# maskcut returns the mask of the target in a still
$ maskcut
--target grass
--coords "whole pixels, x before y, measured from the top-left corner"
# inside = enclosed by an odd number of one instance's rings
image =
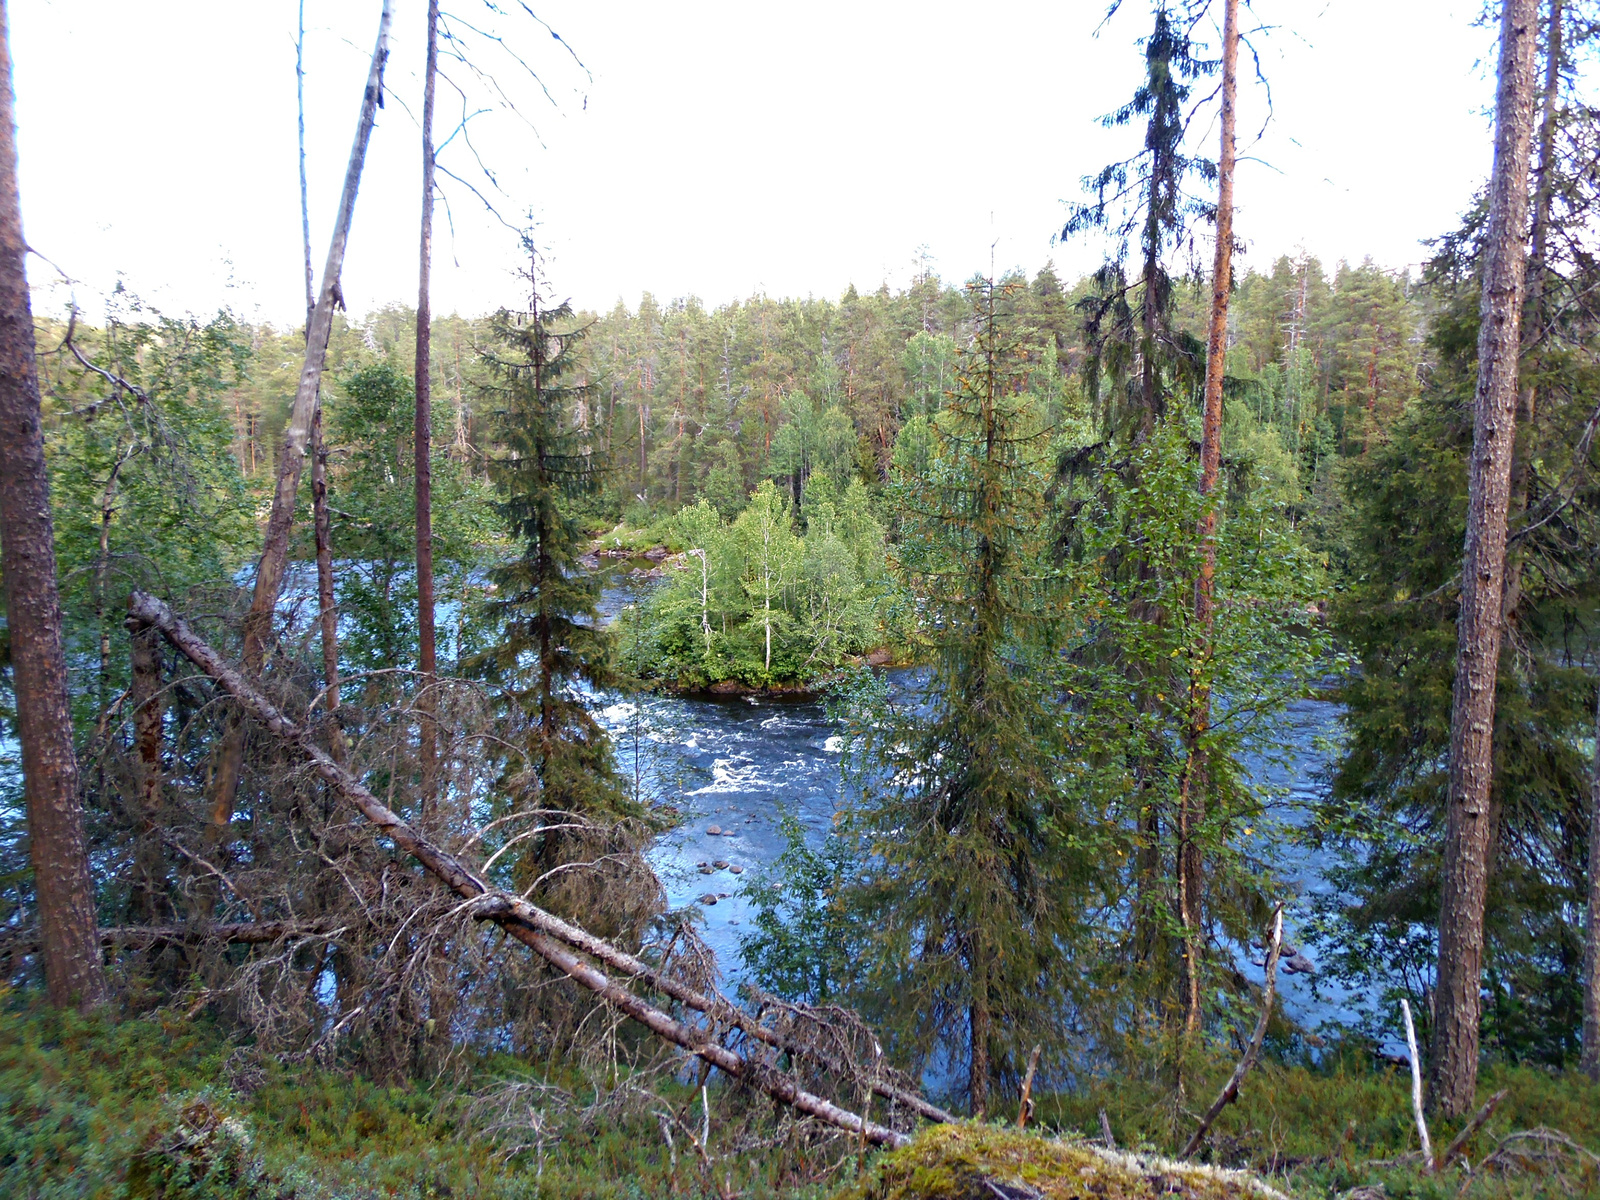
[[[166,1015],[127,1020],[53,1012],[25,994],[0,995],[0,1196],[45,1200],[466,1200],[497,1200],[714,1196],[725,1187],[750,1199],[818,1200],[834,1191],[857,1200],[907,1200],[914,1196],[965,1196],[983,1172],[1026,1179],[1044,1195],[1142,1196],[1141,1182],[1121,1178],[1085,1150],[978,1124],[926,1132],[908,1152],[866,1157],[867,1173],[855,1179],[856,1157],[788,1141],[781,1150],[734,1150],[735,1140],[753,1133],[770,1139],[774,1128],[771,1104],[729,1089],[712,1090],[715,1187],[688,1145],[683,1129],[700,1127],[698,1091],[669,1082],[661,1103],[582,1114],[594,1084],[574,1068],[550,1068],[550,1078],[581,1101],[554,1117],[545,1150],[510,1153],[468,1113],[472,1096],[497,1080],[529,1076],[529,1065],[504,1057],[477,1062],[463,1084],[383,1083],[343,1070],[285,1065],[230,1042],[211,1022]],[[1373,1165],[1415,1148],[1406,1076],[1341,1059],[1322,1069],[1265,1064],[1216,1126],[1209,1154],[1223,1166],[1261,1169],[1276,1188],[1298,1197],[1331,1197],[1356,1186],[1382,1184],[1391,1198],[1600,1195],[1593,1167],[1512,1176],[1423,1175],[1415,1164]],[[1491,1065],[1480,1084],[1483,1095],[1505,1087],[1510,1094],[1468,1152],[1476,1164],[1510,1131],[1542,1126],[1560,1130],[1591,1151],[1600,1149],[1600,1088],[1576,1075]],[[1108,1078],[1069,1094],[1038,1097],[1038,1117],[1046,1130],[1080,1140],[1097,1136],[1103,1107],[1122,1146],[1169,1153],[1174,1141],[1169,1097],[1155,1084]],[[682,1117],[675,1168],[654,1115],[659,1106]],[[1434,1144],[1446,1145],[1460,1123],[1434,1122]],[[1101,1188],[1075,1192],[1090,1167]],[[1212,1194],[1189,1183],[1193,1197]]]
[[[1424,1174],[1416,1164],[1374,1165],[1418,1150],[1418,1138],[1411,1106],[1409,1073],[1389,1067],[1374,1068],[1361,1058],[1335,1056],[1319,1068],[1264,1063],[1246,1080],[1240,1100],[1225,1110],[1213,1128],[1205,1155],[1227,1166],[1249,1166],[1271,1172],[1287,1190],[1310,1196],[1330,1196],[1354,1187],[1382,1184],[1390,1197],[1600,1195],[1600,1181],[1593,1168],[1571,1163],[1563,1184],[1537,1172],[1471,1181],[1456,1168],[1441,1177]],[[1600,1087],[1575,1072],[1557,1073],[1534,1067],[1487,1064],[1478,1081],[1478,1103],[1504,1088],[1509,1094],[1465,1149],[1468,1160],[1477,1165],[1510,1132],[1542,1128],[1560,1131],[1591,1152],[1600,1152]],[[1042,1097],[1038,1109],[1042,1122],[1064,1131],[1099,1137],[1099,1111],[1103,1108],[1120,1144],[1170,1152],[1195,1126],[1188,1114],[1174,1130],[1169,1090],[1129,1079],[1099,1080],[1074,1093]],[[1431,1118],[1429,1124],[1436,1153],[1441,1153],[1467,1121]],[[1192,1087],[1193,1109],[1203,1109],[1232,1066],[1218,1062],[1214,1077]]]

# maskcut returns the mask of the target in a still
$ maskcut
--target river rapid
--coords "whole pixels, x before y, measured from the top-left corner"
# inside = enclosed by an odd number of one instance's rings
[[[673,909],[700,904],[705,941],[715,950],[727,983],[734,987],[746,974],[739,947],[740,936],[752,932],[752,906],[742,893],[745,885],[784,850],[781,820],[793,814],[813,848],[822,844],[841,805],[841,733],[819,702],[765,697],[683,697],[649,694],[633,698],[609,694],[594,699],[596,714],[613,739],[618,765],[646,798],[678,807],[683,821],[658,839],[649,854]],[[1286,886],[1285,940],[1299,947],[1298,924],[1310,911],[1310,897],[1326,887],[1320,857],[1282,836],[1281,827],[1303,824],[1323,785],[1322,777],[1341,731],[1341,708],[1330,702],[1304,698],[1285,710],[1275,758],[1250,763],[1254,783],[1271,791],[1280,834],[1256,847]],[[1318,975],[1280,972],[1279,987],[1285,1014],[1309,1030],[1352,1018],[1360,998]],[[638,597],[642,584],[614,570],[602,595],[602,617],[609,620]],[[1246,974],[1260,983],[1263,973],[1241,946],[1237,960]]]

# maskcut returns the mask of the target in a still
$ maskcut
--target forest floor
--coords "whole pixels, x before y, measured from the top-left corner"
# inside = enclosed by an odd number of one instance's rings
[[[124,1020],[53,1013],[26,995],[0,996],[0,1195],[56,1200],[160,1197],[166,1200],[465,1199],[698,1196],[772,1197],[776,1200],[959,1198],[1219,1196],[1266,1195],[1247,1176],[1197,1175],[1151,1158],[1116,1159],[1096,1149],[1102,1107],[1118,1141],[1146,1154],[1171,1149],[1171,1103],[1157,1090],[1119,1079],[1040,1101],[1038,1116],[1065,1141],[1017,1135],[998,1123],[931,1130],[903,1152],[863,1155],[849,1142],[808,1143],[774,1130],[770,1106],[713,1089],[712,1177],[682,1134],[702,1122],[696,1091],[669,1085],[660,1105],[575,1104],[545,1128],[542,1147],[516,1145],[490,1133],[475,1103],[495,1084],[528,1069],[506,1058],[479,1063],[452,1082],[384,1084],[347,1069],[286,1064],[227,1041],[205,1017],[189,1021],[176,1012]],[[1275,1190],[1299,1198],[1600,1196],[1600,1111],[1595,1084],[1530,1068],[1491,1068],[1480,1089],[1510,1093],[1467,1150],[1474,1170],[1427,1177],[1414,1162],[1392,1162],[1416,1146],[1407,1081],[1399,1072],[1339,1064],[1325,1070],[1267,1065],[1247,1083],[1242,1100],[1219,1120],[1212,1148],[1222,1166],[1251,1168]],[[540,1069],[539,1078],[569,1097],[595,1095],[582,1072]],[[662,1136],[656,1108],[686,1116],[672,1156]],[[1432,1130],[1436,1147],[1447,1145],[1456,1128],[1443,1122]],[[1533,1138],[1514,1135],[1534,1128],[1557,1132]]]

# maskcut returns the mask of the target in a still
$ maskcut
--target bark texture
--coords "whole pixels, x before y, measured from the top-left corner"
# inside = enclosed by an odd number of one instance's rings
[[[435,608],[431,524],[431,257],[435,182],[433,128],[437,63],[438,0],[428,0],[422,132],[422,203],[420,223],[419,284],[414,378],[415,396],[414,450],[415,506],[415,546],[418,592],[419,679],[420,689],[417,704],[421,716],[420,749],[424,807],[431,803],[436,785],[437,761],[436,696],[433,686],[436,674]]]
[[[1195,585],[1194,612],[1201,643],[1201,659],[1191,689],[1186,763],[1180,787],[1178,876],[1180,917],[1184,931],[1184,1028],[1189,1035],[1199,1030],[1201,1016],[1200,937],[1204,860],[1196,835],[1206,812],[1206,769],[1202,742],[1209,728],[1210,692],[1205,660],[1211,654],[1210,635],[1214,620],[1214,588],[1217,516],[1215,499],[1220,465],[1220,445],[1233,239],[1233,198],[1236,157],[1236,105],[1238,45],[1238,0],[1226,0],[1224,10],[1221,100],[1221,143],[1219,153],[1215,248],[1205,381],[1199,488],[1204,504],[1198,531],[1202,557]]]
[[[320,402],[313,417],[312,440],[313,471],[312,476],[313,515],[318,584],[320,632],[324,674],[324,706],[329,718],[329,747],[336,762],[344,763],[345,745],[340,719],[340,680],[338,659],[337,614],[331,547],[331,531],[327,498],[327,452],[322,433],[322,414]]]
[[[1453,697],[1430,1103],[1445,1116],[1462,1116],[1472,1108],[1478,1067],[1484,908],[1488,884],[1496,679],[1501,644],[1511,459],[1515,435],[1520,331],[1524,295],[1530,146],[1532,140],[1534,59],[1538,32],[1538,0],[1505,0],[1502,13],[1494,159],[1485,242],[1473,444],[1458,630],[1458,655]]]
[[[134,859],[128,906],[128,921],[138,925],[153,925],[171,917],[167,885],[167,867],[162,843],[163,815],[163,767],[162,756],[165,692],[162,686],[162,660],[160,640],[153,630],[141,629],[130,638],[130,698],[133,704],[134,741],[137,758],[132,814],[134,826]]]
[[[1584,964],[1583,1024],[1581,1068],[1593,1081],[1600,1082],[1600,696],[1597,696],[1594,760],[1590,794],[1591,816],[1589,843],[1586,925],[1586,950]]]
[[[48,995],[53,1005],[91,1007],[106,999],[106,982],[100,959],[93,890],[87,860],[64,655],[48,480],[44,455],[34,337],[18,187],[8,15],[4,0],[0,0],[0,556],[3,560],[4,593],[23,767],[31,858]]]
[[[680,982],[664,977],[609,944],[514,895],[495,889],[465,862],[439,847],[385,805],[284,715],[239,671],[229,665],[162,602],[137,590],[130,598],[130,624],[151,625],[273,735],[295,750],[319,777],[362,814],[378,831],[462,898],[475,901],[473,915],[495,923],[569,977],[657,1035],[690,1051],[709,1065],[753,1084],[783,1103],[878,1145],[899,1146],[909,1141],[902,1133],[867,1120],[803,1089],[771,1063],[724,1047],[712,1031],[684,1024],[609,978],[585,959],[590,957],[748,1034],[774,1049],[806,1052],[723,1001],[705,997]],[[948,1115],[923,1102],[916,1110],[936,1120],[948,1120]],[[873,1091],[900,1099],[902,1094],[874,1083]]]
[[[389,0],[383,0],[379,27],[319,295],[308,326],[305,358],[280,453],[273,498],[257,568],[252,602],[245,620],[243,654],[245,669],[253,675],[261,670],[270,638],[272,622],[286,566],[289,539],[313,415],[316,409],[335,306],[342,307],[341,272],[366,153],[382,94],[391,16]],[[235,805],[244,756],[245,734],[242,718],[235,712],[224,732],[214,775],[207,845],[213,852],[226,838]]]

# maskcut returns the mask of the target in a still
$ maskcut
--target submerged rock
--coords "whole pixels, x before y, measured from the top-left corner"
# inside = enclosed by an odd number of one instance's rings
[[[1288,1200],[1283,1194],[1248,1173],[1109,1150],[1090,1143],[1068,1142],[987,1125],[963,1123],[930,1127],[906,1147],[881,1156],[863,1179],[834,1193],[833,1200],[1075,1200],[1153,1200],[1157,1197],[1181,1196],[1196,1200],[1228,1200],[1252,1196],[1264,1200]]]

